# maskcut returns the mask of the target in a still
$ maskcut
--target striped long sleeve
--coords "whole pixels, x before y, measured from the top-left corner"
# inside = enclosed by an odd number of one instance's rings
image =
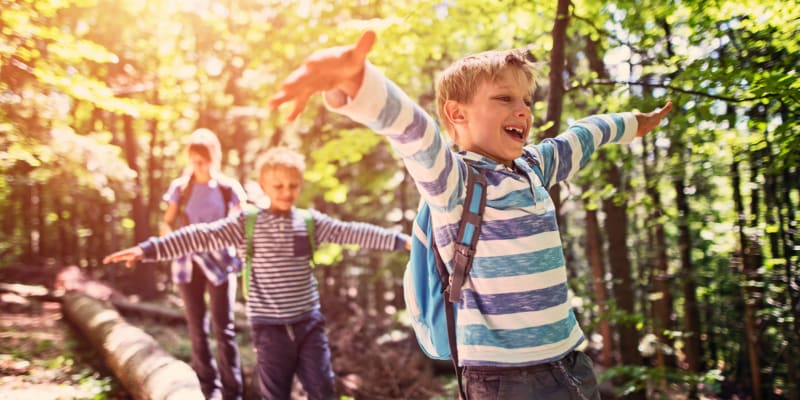
[[[310,267],[311,246],[305,221],[296,210],[282,214],[263,210],[257,215],[253,233],[253,250],[249,295],[247,305],[248,316],[253,323],[282,324],[295,322],[320,306],[316,282]],[[199,251],[204,251],[236,245],[238,254],[247,254],[247,243],[244,237],[245,213],[239,215],[211,223],[190,225],[161,238],[153,238],[141,244],[147,259],[164,260]],[[363,248],[392,251],[403,248],[406,238],[404,234],[366,223],[340,221],[314,210],[310,210],[314,223],[314,243],[355,244]]]
[[[556,138],[527,146],[511,168],[475,153],[451,151],[433,119],[373,67],[368,64],[359,94],[346,102],[340,93],[326,93],[329,108],[365,125],[387,137],[413,178],[422,197],[430,206],[435,239],[444,263],[451,267],[465,193],[465,158],[482,169],[487,179],[487,201],[473,265],[462,291],[456,323],[459,356],[462,365],[522,366],[539,364],[562,358],[585,340],[569,302],[565,261],[553,203],[547,189],[562,180],[569,179],[584,165],[597,147],[603,144],[631,142],[638,126],[635,117],[629,113],[594,116],[577,122]],[[544,177],[540,180],[532,165],[541,167]],[[424,234],[416,225],[413,234],[423,239]]]
[[[204,252],[223,249],[229,246],[239,246],[243,241],[243,225],[233,216],[208,223],[191,224],[160,238],[151,238],[139,245],[143,250],[145,259],[159,261],[170,260],[197,252]]]

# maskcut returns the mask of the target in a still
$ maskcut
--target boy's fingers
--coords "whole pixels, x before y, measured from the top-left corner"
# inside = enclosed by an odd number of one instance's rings
[[[302,85],[308,85],[310,79],[313,78],[313,74],[309,71],[309,67],[305,64],[291,72],[281,83],[281,91],[286,92],[292,92]]]
[[[663,117],[670,111],[672,107],[672,103],[671,102],[667,102],[664,106],[657,110],[656,110],[650,114],[654,114],[653,116],[658,118],[659,120],[664,118]]]
[[[268,102],[268,104],[271,109],[275,109],[285,102],[290,100],[290,96],[285,92],[282,90],[275,95],[270,98]]]
[[[294,121],[298,115],[302,112],[309,98],[310,95],[304,94],[299,96],[295,100],[295,106],[290,114],[287,118],[288,121]]]
[[[370,31],[368,30],[362,34],[354,50],[354,53],[359,61],[365,60],[367,55],[373,46],[376,40],[376,35],[374,31]]]

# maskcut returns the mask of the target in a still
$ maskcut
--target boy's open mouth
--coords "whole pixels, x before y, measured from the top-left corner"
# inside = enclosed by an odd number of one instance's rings
[[[503,128],[504,130],[507,134],[520,140],[524,140],[524,132],[522,128],[512,126],[508,126]]]

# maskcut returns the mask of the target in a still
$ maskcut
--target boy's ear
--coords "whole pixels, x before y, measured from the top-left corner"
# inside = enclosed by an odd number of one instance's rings
[[[454,125],[458,125],[464,122],[465,118],[464,110],[459,102],[452,100],[447,100],[444,105],[445,114],[450,123]]]

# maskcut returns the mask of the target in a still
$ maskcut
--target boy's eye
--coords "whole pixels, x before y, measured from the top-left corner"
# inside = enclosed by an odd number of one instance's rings
[[[525,100],[524,101],[524,102],[529,108],[532,107],[532,100],[527,99]]]
[[[505,102],[507,102],[511,100],[511,97],[509,96],[499,96],[495,99]]]

